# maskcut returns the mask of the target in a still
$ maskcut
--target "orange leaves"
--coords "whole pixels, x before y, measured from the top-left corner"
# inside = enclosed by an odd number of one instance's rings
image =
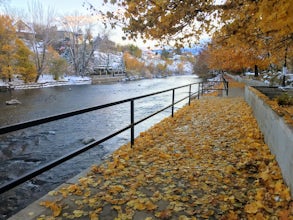
[[[172,211],[170,210],[163,210],[163,211],[156,213],[156,217],[160,218],[158,219],[164,219],[162,220],[166,219],[170,219],[172,216]]]
[[[138,198],[140,199],[135,199],[128,202],[127,205],[128,206],[134,209],[142,211],[142,210],[146,210],[151,211],[157,208],[157,205],[156,205],[149,200],[150,199],[144,198]]]
[[[263,207],[262,203],[260,201],[256,201],[251,203],[247,205],[246,205],[244,209],[245,211],[246,212],[250,214],[256,214],[259,210],[259,209]]]
[[[121,185],[113,185],[115,186],[110,186],[108,190],[108,192],[112,194],[116,194],[123,191],[124,189],[125,191],[125,187]]]
[[[123,58],[124,58],[125,66],[127,70],[127,71],[134,72],[140,72],[145,68],[145,64],[143,62],[139,61],[139,59],[135,57],[134,57],[127,52],[125,52]]]
[[[61,205],[60,205],[55,202],[48,201],[44,201],[39,204],[41,205],[51,209],[53,213],[53,217],[58,217],[61,213],[62,209]]]
[[[171,158],[172,157],[168,154],[163,152],[159,152],[159,156],[161,160],[162,158],[164,160],[165,159],[166,160]]]

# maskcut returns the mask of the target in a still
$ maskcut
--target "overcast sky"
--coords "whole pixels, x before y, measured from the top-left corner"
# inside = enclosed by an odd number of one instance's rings
[[[40,3],[45,6],[49,6],[53,7],[58,13],[66,14],[64,13],[71,13],[75,11],[79,11],[81,13],[85,13],[87,12],[85,8],[82,6],[83,2],[83,0],[39,0]],[[8,0],[9,3],[10,1],[10,5],[11,7],[27,9],[28,3],[30,3],[33,1],[29,0]],[[96,2],[99,2],[99,0],[96,0]]]

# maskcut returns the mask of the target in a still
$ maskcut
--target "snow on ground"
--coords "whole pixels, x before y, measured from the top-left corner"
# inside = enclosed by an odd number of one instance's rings
[[[38,81],[38,83],[42,83],[57,82],[63,82],[69,84],[67,85],[71,85],[77,83],[83,83],[87,84],[92,81],[90,77],[72,76],[64,76],[62,77],[58,80],[54,80],[53,75],[45,74],[43,75],[41,75]]]
[[[45,74],[41,75],[37,83],[29,83],[25,84],[23,81],[16,78],[11,82],[4,82],[0,79],[0,86],[3,86],[14,89],[26,89],[41,88],[57,86],[73,85],[90,84],[91,84],[91,79],[90,77],[72,76],[66,76],[62,77],[58,80],[54,80],[53,76],[48,74]]]
[[[179,55],[177,55],[172,59],[172,63],[171,64],[167,64],[167,70],[174,73],[188,74],[192,74],[193,72],[193,65],[191,62],[187,61],[182,61]],[[161,59],[160,56],[154,56],[156,55],[151,56],[147,54],[144,54],[141,59],[141,61],[145,63],[146,66],[152,65],[156,66],[159,64],[165,65],[166,63],[166,61]]]
[[[281,71],[275,72],[277,73],[272,73],[269,71],[265,71],[261,73],[260,72],[257,80],[258,80],[262,82],[268,86],[280,86],[282,82],[284,76]],[[293,75],[292,73],[288,73],[287,75],[286,73],[286,82],[287,86],[285,87],[292,88],[293,86]],[[243,77],[246,78],[250,79],[254,79],[255,72],[245,72]]]
[[[95,51],[94,54],[94,63],[98,65],[110,66],[114,68],[114,69],[118,69],[123,67],[123,57],[122,53],[112,54],[114,53],[105,53],[97,51]]]

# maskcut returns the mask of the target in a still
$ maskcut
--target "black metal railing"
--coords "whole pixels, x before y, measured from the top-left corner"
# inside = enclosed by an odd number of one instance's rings
[[[3,127],[0,127],[0,134],[4,134],[31,127],[74,116],[86,113],[129,102],[130,104],[130,124],[127,126],[99,140],[94,141],[67,154],[25,174],[14,180],[8,182],[0,186],[0,194],[1,194],[31,179],[75,157],[112,138],[125,131],[130,129],[130,140],[131,146],[133,146],[135,137],[134,132],[135,126],[152,117],[162,112],[171,107],[171,116],[174,117],[174,106],[179,103],[187,99],[190,106],[191,99],[195,97],[199,98],[201,93],[203,94],[205,89],[204,84],[212,82],[210,81],[208,82],[204,82],[194,83],[149,94],[127,99],[115,102],[97,106],[79,110],[56,115],[11,125]],[[134,103],[136,100],[168,92],[172,91],[172,99],[171,104],[148,116],[135,122],[134,118],[135,112]],[[189,87],[188,95],[176,101],[175,100],[175,91],[178,89],[184,88]],[[228,83],[223,77],[223,81],[212,81],[215,83],[224,83],[224,88],[220,90],[225,90],[228,95]],[[210,88],[207,90],[218,90],[220,89],[214,88]],[[195,84],[197,86],[195,89]]]

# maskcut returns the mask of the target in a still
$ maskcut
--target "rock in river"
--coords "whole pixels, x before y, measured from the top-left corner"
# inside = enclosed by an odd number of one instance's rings
[[[86,145],[96,140],[94,139],[96,138],[85,137],[87,138],[82,139],[82,143]]]
[[[16,99],[12,99],[8,101],[6,101],[6,105],[17,105],[22,103],[18,100]]]

